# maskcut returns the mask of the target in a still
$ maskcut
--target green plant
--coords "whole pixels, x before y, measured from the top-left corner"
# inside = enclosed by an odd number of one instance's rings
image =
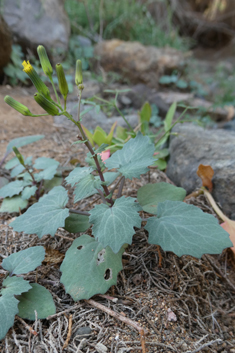
[[[7,77],[8,81],[10,85],[14,86],[20,83],[26,84],[27,80],[27,75],[23,72],[22,71],[21,63],[24,55],[22,51],[22,49],[20,45],[13,44],[12,47],[11,58],[11,62],[5,67],[3,69],[4,72]]]
[[[44,157],[37,158],[33,165],[32,156],[25,159],[19,152],[17,148],[13,147],[16,156],[5,164],[5,170],[10,170],[10,177],[16,180],[9,182],[7,181],[0,189],[0,198],[4,198],[4,199],[0,208],[0,212],[7,212],[12,213],[24,209],[28,206],[29,199],[33,202],[38,201],[43,195],[54,187],[62,183],[62,178],[58,174],[59,162],[53,159]]]
[[[173,72],[172,75],[165,75],[160,77],[159,82],[161,85],[168,86],[172,86],[181,90],[186,90],[186,89],[194,93],[199,96],[205,96],[208,94],[201,84],[194,80],[189,80],[188,78],[184,79],[183,80],[177,72]]]
[[[166,1],[158,1],[157,6],[165,5],[165,15],[156,22],[148,8],[150,2],[144,3],[134,0],[121,0],[117,1],[103,0],[87,0],[83,1],[69,0],[65,0],[65,8],[69,16],[73,33],[81,33],[95,40],[96,42],[98,36],[104,39],[118,38],[127,41],[139,41],[145,45],[155,45],[159,47],[169,46],[183,50],[187,49],[189,45],[188,40],[179,36],[177,28],[174,28],[172,24],[172,12]]]
[[[99,194],[102,202],[86,212],[66,207],[69,199],[67,190],[61,186],[56,186],[23,214],[10,223],[15,231],[31,234],[37,234],[39,238],[47,234],[54,236],[58,227],[64,227],[74,233],[83,232],[92,225],[92,236],[85,234],[75,239],[73,243],[66,253],[64,260],[60,268],[62,273],[61,282],[75,301],[89,298],[98,293],[105,293],[117,280],[117,276],[122,267],[122,255],[124,251],[132,242],[132,238],[135,233],[135,228],[141,228],[142,220],[139,211],[146,211],[151,215],[144,226],[149,234],[148,240],[150,244],[160,245],[164,251],[172,251],[180,257],[185,254],[200,258],[205,253],[219,254],[224,248],[232,246],[228,233],[221,228],[214,216],[204,213],[197,207],[182,202],[186,194],[185,190],[166,183],[148,184],[140,188],[137,193],[137,198],[122,196],[123,189],[126,179],[140,178],[140,175],[146,173],[155,160],[153,156],[155,148],[149,137],[139,132],[125,143],[122,149],[117,151],[103,163],[99,154],[108,146],[103,144],[97,149],[93,148],[84,131],[80,119],[80,102],[83,88],[81,66],[78,61],[76,68],[75,81],[78,87],[78,119],[74,119],[61,105],[58,101],[54,103],[49,96],[50,102],[56,107],[62,110],[63,114],[76,125],[80,132],[77,143],[84,143],[88,150],[86,167],[76,167],[64,180],[74,188],[74,203],[94,194]],[[175,105],[173,105],[165,123],[167,127]],[[29,64],[25,67],[30,75],[33,71]],[[168,128],[162,138],[163,139],[170,133]],[[38,87],[42,93],[44,87],[39,83]],[[48,108],[48,102],[44,107]],[[114,182],[113,186],[109,187]]]
[[[19,317],[31,320],[35,320],[35,309],[37,312],[37,319],[43,319],[50,315],[54,314],[56,311],[54,302],[51,294],[47,289],[36,283],[30,283],[21,277],[17,277],[16,275],[22,275],[35,270],[39,266],[40,266],[45,256],[45,249],[41,246],[35,246],[12,254],[3,260],[2,267],[5,271],[5,278],[2,284],[2,288],[0,291],[0,340],[4,338],[10,327],[13,327],[15,316],[17,313]]]

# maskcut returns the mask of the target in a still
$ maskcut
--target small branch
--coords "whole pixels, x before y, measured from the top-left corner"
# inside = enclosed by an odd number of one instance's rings
[[[187,353],[194,353],[198,352],[207,347],[215,343],[224,342],[220,339],[216,339],[216,340],[211,341],[204,344],[196,349],[192,351],[188,351],[185,353],[189,352]]]
[[[63,315],[63,314],[73,310],[77,309],[81,307],[81,304],[78,304],[74,305],[74,306],[67,309],[58,313],[51,315],[46,318],[48,320],[59,317],[59,316]]]
[[[70,338],[71,338],[72,332],[72,313],[69,317],[68,333],[67,336],[66,340],[62,348],[63,351],[68,346]]]
[[[122,176],[120,185],[119,186],[117,197],[118,198],[120,198],[122,194],[122,192],[124,185],[125,181],[125,177],[123,176]]]
[[[16,315],[15,317],[22,323],[29,332],[36,336],[39,334],[29,326],[23,319]]]
[[[134,321],[121,315],[122,314],[117,313],[103,305],[91,299],[87,300],[84,300],[85,302],[94,307],[105,312],[110,315],[116,319],[121,321],[128,325],[132,326],[132,327],[138,331],[140,335],[145,335],[149,332],[145,329],[144,329],[140,326]]]
[[[83,215],[88,216],[90,216],[90,213],[86,212],[73,209],[69,209],[70,214],[71,213]]]

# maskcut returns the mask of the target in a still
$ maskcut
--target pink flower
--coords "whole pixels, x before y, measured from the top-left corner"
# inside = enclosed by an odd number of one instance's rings
[[[110,157],[110,150],[107,150],[103,151],[100,155],[103,162]]]

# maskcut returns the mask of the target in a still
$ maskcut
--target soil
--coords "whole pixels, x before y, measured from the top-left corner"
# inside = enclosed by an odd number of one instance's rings
[[[128,247],[123,256],[123,268],[118,277],[117,285],[112,287],[105,296],[98,295],[92,298],[96,302],[133,321],[148,332],[144,340],[134,327],[126,324],[94,306],[92,302],[82,301],[75,303],[65,291],[63,285],[59,282],[60,276],[59,268],[64,254],[74,240],[78,235],[69,233],[60,227],[54,238],[45,235],[41,240],[35,235],[30,235],[14,232],[8,223],[17,215],[1,214],[0,230],[0,256],[4,258],[12,253],[33,246],[42,245],[50,255],[36,271],[31,272],[23,278],[42,285],[49,289],[56,304],[57,314],[47,319],[24,322],[16,317],[14,325],[0,345],[0,352],[31,352],[35,353],[50,352],[118,353],[131,352],[185,352],[189,353],[204,352],[235,353],[235,292],[234,257],[231,250],[226,250],[219,256],[205,255],[199,260],[186,255],[179,258],[171,252],[165,253],[160,247],[148,244],[146,232],[142,229],[138,230],[133,238],[133,245]],[[3,98],[7,94],[18,100],[35,113],[39,109],[32,97],[33,89],[0,87],[0,155],[4,155],[6,147],[11,139],[25,135],[44,134],[44,139],[21,149],[23,155],[44,156],[53,157],[64,165],[68,165],[70,159],[77,158],[83,165],[86,152],[83,147],[70,146],[76,139],[77,131],[55,126],[52,117],[34,118],[22,116],[4,103]],[[152,170],[149,174],[126,184],[125,195],[135,196],[138,188],[148,182],[170,181],[163,172]],[[203,196],[186,201],[200,207],[204,212],[214,213]],[[78,205],[80,209],[88,211],[88,206],[95,197]],[[5,271],[0,270],[0,284],[4,279]],[[29,331],[27,324],[38,334],[36,335]],[[68,346],[63,348],[68,336]]]

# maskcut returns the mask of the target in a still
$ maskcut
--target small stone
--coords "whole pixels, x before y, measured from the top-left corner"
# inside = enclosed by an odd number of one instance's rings
[[[188,345],[184,342],[181,347],[183,351],[187,351],[188,347]]]
[[[235,349],[231,349],[230,352],[231,353],[235,353]]]
[[[92,331],[90,328],[91,327],[81,327],[77,329],[74,335],[75,336],[80,336],[77,338],[83,338],[88,336],[91,335]]]
[[[97,343],[95,346],[96,349],[98,353],[106,353],[108,350],[106,346],[101,343]]]

